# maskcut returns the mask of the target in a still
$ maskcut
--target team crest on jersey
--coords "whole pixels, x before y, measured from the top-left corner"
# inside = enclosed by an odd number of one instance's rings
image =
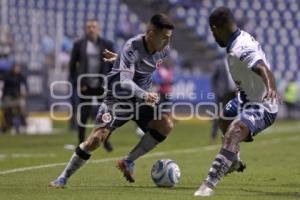
[[[104,123],[108,123],[112,121],[112,117],[110,113],[104,113],[102,116],[102,120]]]
[[[156,63],[156,67],[158,70],[161,66],[163,62],[163,61],[164,60],[160,59],[159,60],[158,59]]]

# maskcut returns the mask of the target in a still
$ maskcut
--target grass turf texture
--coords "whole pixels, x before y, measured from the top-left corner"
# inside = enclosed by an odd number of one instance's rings
[[[115,132],[111,138],[115,150],[111,153],[107,153],[100,149],[94,152],[91,161],[76,173],[70,180],[66,189],[51,189],[47,188],[48,183],[59,175],[73,152],[62,149],[65,144],[76,144],[77,138],[75,134],[69,132],[64,124],[55,125],[59,130],[56,134],[44,136],[21,136],[0,135],[0,200],[27,200],[40,199],[59,200],[70,199],[74,200],[91,199],[116,199],[129,200],[142,199],[181,200],[198,199],[192,195],[201,182],[206,176],[211,163],[219,150],[220,144],[210,145],[209,139],[210,123],[180,122],[175,125],[175,129],[167,140],[147,156],[140,159],[136,162],[135,178],[136,182],[132,184],[126,182],[119,171],[115,167],[115,160],[125,155],[138,141],[133,124],[126,125]],[[262,134],[258,135],[253,143],[241,143],[241,158],[247,162],[247,171],[241,174],[235,173],[225,177],[217,189],[215,195],[206,199],[255,200],[277,200],[300,199],[300,137],[299,132],[300,126],[298,122],[278,121],[272,127]],[[175,160],[181,168],[181,181],[173,188],[159,188],[155,186],[150,177],[150,171],[155,160],[164,158],[169,158]],[[9,170],[24,168],[17,173]],[[41,166],[41,169],[30,169],[34,166]],[[48,164],[58,164],[49,167]]]

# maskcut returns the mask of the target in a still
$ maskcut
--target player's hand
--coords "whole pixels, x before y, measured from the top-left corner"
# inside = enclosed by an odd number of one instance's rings
[[[105,49],[103,53],[104,59],[103,57],[104,62],[106,62],[113,63],[117,58],[118,54],[110,51],[106,49]]]
[[[151,92],[149,92],[149,94],[148,92],[145,100],[147,104],[148,103],[152,105],[153,105],[159,101],[159,97],[157,93]]]
[[[281,102],[280,101],[280,99],[279,95],[278,95],[276,90],[272,89],[268,89],[267,92],[266,96],[265,96],[264,100],[274,103],[278,102],[277,103]]]

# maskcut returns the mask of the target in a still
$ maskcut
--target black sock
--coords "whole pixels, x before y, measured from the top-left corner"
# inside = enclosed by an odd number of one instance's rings
[[[157,131],[153,129],[148,129],[146,133],[140,140],[140,141],[134,148],[126,157],[126,160],[133,161],[150,151],[154,148],[160,143],[165,140],[166,136],[163,135]]]

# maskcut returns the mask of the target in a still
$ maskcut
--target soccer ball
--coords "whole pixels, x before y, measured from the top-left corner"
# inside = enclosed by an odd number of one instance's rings
[[[151,177],[153,181],[157,186],[162,187],[172,187],[179,182],[180,178],[181,175],[179,166],[172,160],[168,159],[164,159],[156,161],[152,168],[151,173]]]

